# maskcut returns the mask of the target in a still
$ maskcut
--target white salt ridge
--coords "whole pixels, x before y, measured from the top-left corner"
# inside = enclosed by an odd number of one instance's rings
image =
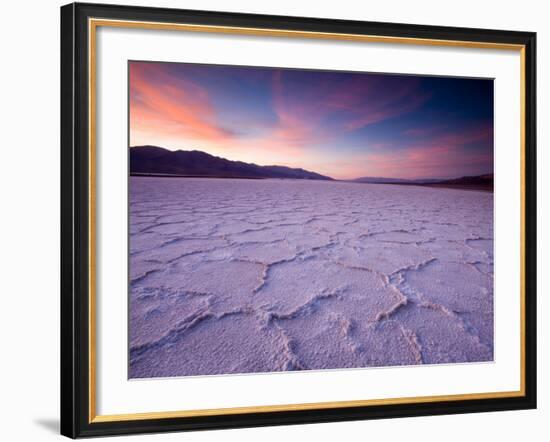
[[[130,189],[130,378],[137,378],[444,363],[489,361],[493,359],[493,197],[492,193],[437,188],[297,180],[174,179],[132,177]]]

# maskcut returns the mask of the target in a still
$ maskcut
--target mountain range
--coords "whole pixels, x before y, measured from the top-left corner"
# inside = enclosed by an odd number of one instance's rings
[[[268,178],[291,179],[327,180],[333,180],[333,178],[303,169],[276,165],[262,166],[256,164],[229,160],[196,150],[185,151],[181,150],[173,151],[160,147],[147,145],[130,147],[130,175],[153,176],[215,177],[220,178],[250,178],[261,179]],[[381,177],[361,177],[350,181],[360,183],[414,185],[471,188],[490,190],[493,188],[493,173],[475,176],[467,176],[451,179],[405,179]]]
[[[489,190],[493,189],[494,183],[494,174],[482,174],[484,175],[467,176],[451,179],[402,179],[378,177],[363,177],[352,180],[355,182],[365,183],[384,184],[417,185],[455,187],[484,189]]]
[[[435,182],[442,181],[439,179],[420,179],[416,180],[408,179],[393,178],[381,177],[362,177],[351,180],[355,182],[368,183],[393,184],[422,184]]]
[[[130,173],[134,175],[187,176],[195,176],[229,178],[274,178],[328,180],[333,180],[330,177],[302,169],[276,165],[268,166],[261,166],[256,164],[230,160],[214,156],[198,150],[185,151],[181,150],[173,151],[155,146],[138,146],[130,148]]]

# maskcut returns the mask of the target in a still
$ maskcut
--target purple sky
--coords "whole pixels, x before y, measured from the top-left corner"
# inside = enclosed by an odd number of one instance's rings
[[[199,150],[225,158],[266,165],[276,164],[302,168],[340,179],[351,179],[364,176],[404,178],[448,178],[493,172],[493,80],[487,80],[285,69],[240,67],[173,63],[130,62],[130,146],[154,145],[174,150]]]

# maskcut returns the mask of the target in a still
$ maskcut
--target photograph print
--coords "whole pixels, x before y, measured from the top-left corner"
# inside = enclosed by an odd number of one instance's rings
[[[494,359],[493,226],[493,79],[138,61],[129,61],[129,379],[405,366],[424,364],[487,363]]]

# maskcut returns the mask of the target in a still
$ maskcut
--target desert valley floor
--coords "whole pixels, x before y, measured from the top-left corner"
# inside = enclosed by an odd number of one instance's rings
[[[493,360],[493,194],[488,192],[426,187],[302,180],[267,180],[130,177],[130,221],[129,378],[136,378],[445,363],[489,361]]]

